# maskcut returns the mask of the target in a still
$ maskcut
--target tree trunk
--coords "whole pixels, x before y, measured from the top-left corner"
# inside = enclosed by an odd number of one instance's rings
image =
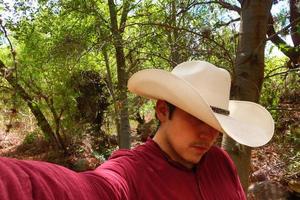
[[[31,96],[26,92],[22,86],[18,84],[15,78],[12,73],[10,74],[6,74],[5,71],[6,69],[4,64],[0,59],[0,73],[16,91],[28,105],[31,111],[35,117],[37,121],[39,126],[43,132],[46,138],[49,138],[51,142],[57,146],[58,148],[60,147],[59,143],[56,138],[54,132],[43,113],[35,103]]]
[[[299,46],[300,42],[300,34],[299,27],[300,9],[299,11],[300,0],[290,0],[290,23],[292,24],[291,29],[291,36],[294,46],[295,47]],[[297,21],[297,23],[293,23],[296,21]]]
[[[186,12],[182,12],[181,14],[181,18],[179,18],[178,13],[178,6],[176,1],[171,1],[169,5],[170,9],[170,15],[168,21],[168,26],[173,27],[171,28],[170,28],[166,34],[167,34],[168,42],[170,45],[170,54],[169,58],[170,66],[173,68],[177,66],[179,64],[187,60],[189,56],[187,55],[186,50],[182,49],[183,47],[181,46],[187,46],[184,35],[184,34],[186,34],[179,30],[179,29],[182,24],[180,23],[180,19],[185,19],[182,15]]]
[[[51,100],[45,99],[49,108],[50,108],[51,113],[52,113],[55,125],[55,132],[53,132],[55,135],[56,140],[60,148],[60,150],[61,148],[66,156],[68,153],[67,149],[65,145],[65,143],[62,137],[61,138],[60,129],[60,124],[61,120],[62,112],[58,115],[55,109],[53,104],[53,100]]]
[[[239,43],[237,51],[235,67],[234,70],[231,94],[232,99],[258,102],[262,86],[264,74],[264,52],[268,20],[272,4],[272,0],[243,0],[241,7],[241,21],[239,37]],[[251,148],[240,145],[224,134],[223,138],[222,145],[229,153],[236,165],[244,190],[247,191],[249,178],[250,168]]]
[[[107,52],[106,46],[104,46],[102,51],[104,58],[107,74],[107,83],[109,92],[113,100],[114,110],[114,119],[117,131],[118,134],[120,131],[120,123],[119,125],[120,119],[119,121],[118,115],[119,111],[117,106],[117,102],[113,86],[110,67],[109,60],[109,58]]]
[[[171,55],[170,56],[171,64],[172,68],[173,68],[181,62],[178,45],[179,47],[178,31],[176,28],[169,30],[169,41],[171,49],[170,50]],[[171,27],[177,27],[177,22],[176,18],[177,12],[176,5],[176,1],[172,1],[171,3],[170,1],[170,21],[169,23]]]
[[[119,148],[130,148],[130,129],[128,109],[127,88],[127,81],[128,79],[126,69],[125,57],[123,43],[122,34],[124,30],[128,12],[129,2],[126,0],[123,4],[123,12],[121,18],[120,24],[120,28],[118,28],[117,14],[116,9],[116,5],[114,4],[114,0],[109,0],[108,2],[110,15],[111,25],[111,30],[113,37],[113,42],[115,49],[117,66],[118,88],[118,94],[119,112],[120,126],[118,131],[119,141]]]

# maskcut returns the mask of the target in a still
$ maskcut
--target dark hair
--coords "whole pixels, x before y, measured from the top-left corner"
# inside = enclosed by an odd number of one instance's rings
[[[169,111],[169,119],[171,119],[174,111],[176,107],[172,104],[166,101]]]

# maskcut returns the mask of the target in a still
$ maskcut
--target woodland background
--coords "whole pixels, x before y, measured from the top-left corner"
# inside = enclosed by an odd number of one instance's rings
[[[128,93],[126,85],[128,78],[137,71],[147,68],[157,68],[170,70],[179,63],[189,60],[205,60],[228,70],[232,77],[231,98],[258,102],[267,108],[272,114],[276,123],[276,134],[270,143],[261,148],[253,149],[237,144],[225,135],[217,143],[229,152],[236,164],[245,190],[251,184],[248,198],[267,199],[258,195],[278,195],[272,199],[299,193],[300,183],[300,83],[299,73],[300,53],[300,0],[219,0],[215,1],[187,0],[36,0],[0,0],[1,23],[0,46],[0,155],[26,159],[44,160],[60,164],[78,171],[93,169],[103,162],[116,148],[129,148],[141,143],[154,131],[157,125],[153,113],[153,102]],[[265,187],[271,188],[267,194],[264,190]]]

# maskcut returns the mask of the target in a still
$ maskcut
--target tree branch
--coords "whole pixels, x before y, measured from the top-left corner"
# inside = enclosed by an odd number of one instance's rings
[[[289,69],[283,72],[280,72],[269,75],[264,77],[264,79],[266,79],[279,75],[283,75],[284,73],[284,75],[289,73],[292,72],[300,71],[300,67],[295,68]]]
[[[177,16],[187,11],[193,7],[197,5],[212,4],[218,4],[222,6],[223,8],[234,11],[238,13],[240,13],[241,9],[241,8],[235,5],[233,5],[229,3],[222,0],[217,0],[219,1],[212,1],[200,2],[194,1],[188,5],[187,6],[187,7],[181,10],[177,13]]]
[[[267,33],[268,37],[265,41],[270,40],[276,46],[291,60],[294,65],[290,67],[297,67],[298,61],[299,56],[300,56],[299,52],[298,47],[293,47],[287,44],[279,35],[280,33],[285,31],[289,29],[292,26],[300,21],[300,18],[295,19],[295,20],[285,27],[280,30],[281,31],[276,32],[274,28],[274,21],[272,16],[270,13],[268,27]]]
[[[277,35],[286,31],[291,27],[299,22],[300,22],[300,17],[291,22],[291,23],[280,30],[276,32],[275,31],[273,24],[274,24],[273,16],[271,14],[269,17],[269,24],[268,24],[270,31],[270,35],[268,34],[269,37],[265,40],[271,40],[271,42],[273,38]],[[274,34],[271,34],[272,33]]]
[[[235,5],[233,5],[229,3],[222,0],[218,0],[220,1],[211,1],[206,3],[215,3],[220,5],[224,8],[237,12],[239,15],[241,11],[241,8]]]
[[[266,78],[270,76],[270,74],[271,74],[279,69],[283,68],[287,68],[284,66],[279,66],[281,67],[276,67],[276,68],[271,70],[266,74],[264,78]]]
[[[123,33],[126,25],[127,17],[128,13],[130,10],[130,4],[129,0],[125,0],[123,4],[123,8],[120,21],[119,29],[121,33]]]
[[[218,28],[219,28],[223,26],[227,26],[234,22],[240,21],[241,18],[239,17],[240,18],[233,19],[225,23],[220,23],[215,26]]]
[[[216,41],[210,37],[209,36],[209,35],[196,32],[195,31],[180,27],[175,27],[171,25],[167,24],[158,23],[154,23],[148,22],[150,23],[132,23],[125,26],[129,26],[139,25],[144,26],[156,26],[163,27],[167,29],[173,29],[181,31],[184,31],[195,35],[206,39],[213,43],[214,44],[218,47],[222,49],[229,57],[232,57],[228,54],[227,50],[223,44],[220,44]]]
[[[75,4],[72,3],[71,5],[67,4],[62,4],[62,7],[66,9],[66,12],[62,13],[62,15],[67,14],[69,14],[71,12],[77,12],[86,15],[92,15],[96,17],[101,22],[105,22],[100,24],[103,25],[108,28],[110,28],[109,25],[108,21],[105,18],[96,8],[89,6],[86,5],[87,3],[83,6],[85,6],[83,10],[82,8],[82,7],[79,7]],[[87,2],[89,2],[93,5],[96,5],[95,1],[90,0]]]
[[[195,0],[193,1],[184,8],[183,8],[175,15],[177,16],[181,15],[181,14],[186,12],[192,8],[198,5],[208,4],[210,3],[204,2],[198,2]]]
[[[300,110],[300,109],[294,108],[296,109],[292,108],[286,108],[279,107],[275,108],[267,108],[267,110],[280,110],[292,112],[299,112]]]
[[[1,30],[4,34],[4,35],[7,40],[9,44],[11,53],[13,60],[14,66],[14,70],[16,74],[16,81],[18,80],[17,69],[16,53],[16,52],[13,47],[12,43],[8,36],[6,29],[2,22],[2,19],[0,19],[0,24]]]

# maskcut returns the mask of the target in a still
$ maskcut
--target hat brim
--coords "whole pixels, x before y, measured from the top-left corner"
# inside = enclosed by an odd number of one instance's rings
[[[191,84],[169,72],[158,69],[146,69],[136,73],[128,80],[128,89],[132,92],[144,97],[157,100],[160,99],[165,100],[169,102],[194,116],[203,121],[220,132],[227,134],[236,141],[242,144],[253,147],[261,146],[267,143],[273,137],[274,124],[273,120],[269,112],[264,108],[258,104],[245,101],[235,101],[231,100],[229,103],[230,116],[214,113],[209,104],[208,104]]]

